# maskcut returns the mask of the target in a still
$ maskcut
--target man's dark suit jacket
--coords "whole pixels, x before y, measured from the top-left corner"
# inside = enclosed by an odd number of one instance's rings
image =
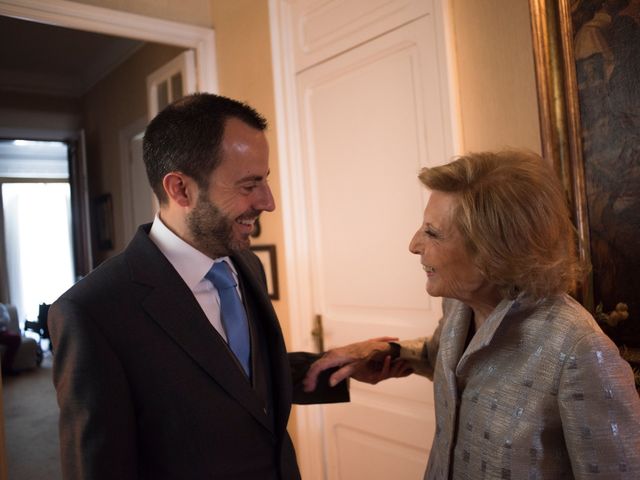
[[[300,382],[314,355],[302,353],[287,354],[279,324],[267,294],[263,268],[256,256],[249,252],[233,255],[250,321],[252,338],[253,384],[243,374],[225,342],[210,323],[188,287],[148,236],[150,225],[141,227],[125,252],[107,261],[64,294],[50,309],[49,322],[54,349],[54,378],[60,409],[60,433],[63,475],[66,480],[193,479],[299,479],[299,473],[294,450],[286,428],[292,402],[313,403],[349,400],[346,387],[330,389],[327,385],[310,397],[302,392]]]

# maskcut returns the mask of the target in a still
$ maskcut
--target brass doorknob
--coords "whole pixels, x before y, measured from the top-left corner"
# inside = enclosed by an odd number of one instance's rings
[[[318,314],[315,315],[313,328],[311,332],[311,336],[313,337],[316,349],[320,353],[324,352],[324,335],[322,319],[322,315]]]

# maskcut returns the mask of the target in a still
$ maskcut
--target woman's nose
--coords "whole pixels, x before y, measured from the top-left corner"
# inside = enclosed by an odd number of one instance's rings
[[[420,231],[417,231],[412,238],[410,242],[409,247],[410,252],[414,254],[418,254],[418,255],[422,253],[422,243],[420,240]]]

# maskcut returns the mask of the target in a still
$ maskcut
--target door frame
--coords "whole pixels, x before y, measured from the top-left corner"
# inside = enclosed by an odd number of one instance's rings
[[[315,316],[313,277],[309,257],[310,249],[308,215],[309,208],[304,187],[300,180],[304,175],[301,148],[301,133],[298,109],[296,73],[294,63],[294,45],[296,32],[291,29],[291,3],[287,0],[269,0],[270,24],[277,140],[281,189],[281,198],[285,249],[287,253],[285,263],[288,288],[291,347],[292,351],[315,351],[311,333]],[[442,107],[450,111],[451,123],[444,128],[451,143],[451,156],[461,151],[462,140],[460,120],[452,8],[449,1],[433,0],[434,23],[437,37],[438,62],[442,65],[441,82],[448,94],[442,101]],[[302,477],[306,479],[319,480],[328,478],[324,440],[322,407],[318,405],[309,405],[296,410],[296,450]]]
[[[214,30],[193,25],[160,19],[121,11],[62,0],[0,0],[0,15],[41,23],[151,42],[166,44],[193,49],[196,55],[199,90],[217,93],[218,89]]]
[[[146,116],[139,118],[130,124],[121,129],[119,133],[120,161],[121,176],[122,210],[125,242],[128,242],[133,236],[135,232],[135,228],[133,225],[131,207],[132,203],[131,192],[131,175],[130,164],[131,158],[130,143],[133,138],[144,132],[148,120]]]
[[[310,336],[314,314],[313,290],[310,284],[311,268],[303,252],[309,252],[309,228],[304,213],[308,211],[303,183],[299,179],[303,178],[303,166],[295,160],[301,158],[301,132],[299,126],[293,46],[295,32],[289,29],[291,10],[279,0],[269,0],[269,10],[276,121],[277,144],[281,190],[281,209],[283,220],[283,231],[285,251],[285,268],[288,290],[288,306],[290,322],[290,348],[294,351],[316,351]],[[322,410],[318,405],[308,405],[303,408],[295,408],[295,426],[296,454],[302,478],[313,480],[321,480],[326,478],[325,454],[323,433]]]

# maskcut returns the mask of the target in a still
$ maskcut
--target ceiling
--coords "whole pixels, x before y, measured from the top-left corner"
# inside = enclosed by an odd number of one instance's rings
[[[26,21],[0,15],[0,90],[68,97],[80,97],[93,87],[96,83],[145,44],[140,41]]]

